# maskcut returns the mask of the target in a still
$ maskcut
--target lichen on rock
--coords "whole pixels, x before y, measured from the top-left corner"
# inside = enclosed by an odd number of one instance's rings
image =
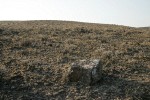
[[[101,79],[102,75],[102,66],[100,60],[96,59],[92,60],[81,60],[74,63],[72,63],[72,66],[71,64],[70,69],[67,77],[69,82],[81,82],[86,85],[90,85],[95,83]]]

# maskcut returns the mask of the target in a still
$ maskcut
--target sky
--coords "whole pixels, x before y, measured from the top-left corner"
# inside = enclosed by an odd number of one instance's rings
[[[141,27],[150,26],[150,0],[0,0],[0,19],[1,21],[12,20],[59,20],[76,21],[85,22],[96,23],[113,24],[129,26],[136,27]]]

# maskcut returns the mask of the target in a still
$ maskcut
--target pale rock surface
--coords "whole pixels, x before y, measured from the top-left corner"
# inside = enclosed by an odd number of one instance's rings
[[[101,79],[102,75],[102,66],[100,60],[96,59],[92,60],[81,60],[74,63],[72,63],[72,66],[71,64],[70,69],[67,77],[70,83],[71,82],[81,82],[86,85],[90,85],[95,83]]]

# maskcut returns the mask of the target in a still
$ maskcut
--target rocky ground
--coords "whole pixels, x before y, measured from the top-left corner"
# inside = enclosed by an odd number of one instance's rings
[[[136,28],[123,26],[100,24],[94,24],[73,22],[53,21],[29,21],[27,22],[0,22],[0,99],[3,100],[63,100],[67,99],[70,100],[137,100],[150,100],[150,28]],[[99,82],[90,86],[85,86],[79,83],[70,83],[66,82],[66,73],[72,62],[84,59],[100,59],[103,65],[103,69],[102,78]]]

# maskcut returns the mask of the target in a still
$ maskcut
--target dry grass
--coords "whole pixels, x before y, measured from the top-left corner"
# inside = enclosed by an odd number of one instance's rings
[[[137,99],[146,100],[150,99],[150,30],[142,28],[133,28],[129,27],[112,25],[94,24],[81,23],[73,22],[51,21],[31,21],[29,22],[0,22],[0,99],[31,99],[35,100],[48,99],[76,99],[80,100],[85,99],[98,99],[107,100],[114,99],[118,100],[119,99],[128,100]],[[71,63],[77,60],[84,59],[94,59],[94,58],[102,60],[103,66],[103,79],[93,86],[85,87],[79,84],[70,84],[64,83],[64,79],[65,73]]]

